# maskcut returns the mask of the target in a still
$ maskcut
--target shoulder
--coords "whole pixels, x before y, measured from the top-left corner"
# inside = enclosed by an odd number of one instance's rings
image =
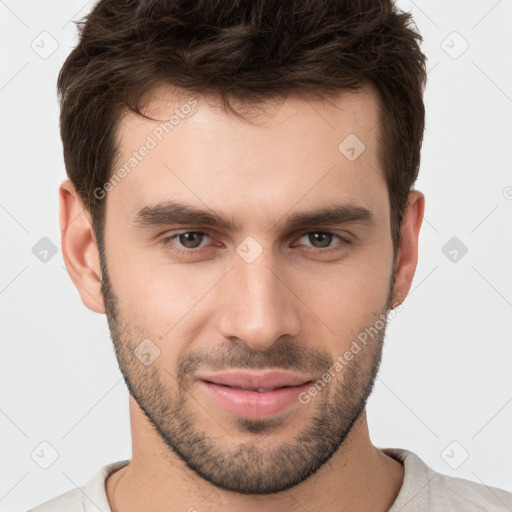
[[[83,494],[80,489],[76,488],[64,493],[29,510],[28,512],[84,512],[83,498]]]
[[[463,505],[467,511],[487,511],[504,512],[512,510],[512,494],[502,489],[465,479],[444,475],[436,472],[431,482],[432,502],[433,506],[441,509],[447,505],[451,505],[454,510]]]
[[[397,448],[380,448],[384,453],[400,461],[404,466],[405,472],[402,486],[389,512],[424,512],[439,511],[448,512],[462,510],[466,512],[510,512],[512,508],[512,494],[502,489],[471,481],[466,479],[450,476],[437,472],[431,468],[417,455],[409,450]]]
[[[105,484],[108,477],[114,472],[123,467],[131,461],[128,460],[122,460],[105,465],[84,485],[68,491],[27,511],[30,512],[98,512],[98,510],[105,512],[111,512],[106,492]]]

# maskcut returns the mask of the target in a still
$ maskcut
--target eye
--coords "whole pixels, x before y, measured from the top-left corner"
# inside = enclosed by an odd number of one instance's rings
[[[350,244],[350,240],[342,236],[331,232],[317,231],[311,231],[309,232],[303,233],[299,239],[299,241],[305,238],[309,242],[311,242],[313,248],[318,249],[323,252],[328,252],[332,249],[334,250],[338,250],[342,249],[345,245]],[[342,242],[338,246],[332,246],[331,243],[336,239]]]
[[[202,247],[201,243],[205,237],[209,237],[206,232],[196,231],[192,231],[188,232],[183,232],[177,233],[164,239],[164,247],[174,250],[179,253],[186,253]],[[173,246],[177,246],[177,249],[171,247]]]

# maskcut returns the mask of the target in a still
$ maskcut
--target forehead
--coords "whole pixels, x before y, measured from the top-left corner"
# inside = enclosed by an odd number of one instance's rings
[[[248,119],[240,119],[222,109],[219,101],[214,98],[187,94],[165,85],[153,90],[146,100],[145,112],[152,120],[133,114],[127,114],[119,125],[117,137],[118,154],[114,175],[122,168],[122,175],[108,193],[108,203],[123,204],[126,216],[130,218],[143,207],[174,199],[219,211],[237,209],[241,216],[248,215],[255,221],[271,210],[277,217],[300,203],[300,207],[347,202],[360,204],[370,209],[380,208],[383,215],[388,196],[383,172],[378,159],[379,112],[378,93],[369,85],[358,92],[348,92],[324,99],[302,95],[276,99],[241,111]]]

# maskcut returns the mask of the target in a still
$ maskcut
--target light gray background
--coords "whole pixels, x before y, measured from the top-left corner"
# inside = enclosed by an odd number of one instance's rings
[[[419,264],[411,292],[399,314],[389,324],[382,368],[368,407],[371,438],[376,446],[411,448],[436,471],[512,490],[512,270],[512,46],[511,42],[512,0],[464,1],[403,1],[398,6],[412,12],[424,40],[423,48],[428,57],[429,80],[426,93],[427,122],[418,189],[426,194],[426,212],[420,240]],[[62,262],[58,218],[58,186],[65,176],[58,126],[58,108],[55,83],[60,67],[76,41],[75,21],[93,6],[80,1],[30,1],[0,0],[1,68],[0,80],[2,185],[0,192],[1,251],[0,282],[1,343],[0,470],[0,510],[9,511],[25,510],[89,480],[102,464],[131,457],[127,391],[118,369],[105,317],[88,311],[82,304]],[[59,249],[56,256],[44,255],[37,243],[45,236]],[[469,249],[465,255],[450,253],[455,247],[443,248],[454,236]],[[59,454],[48,470],[37,464],[51,462],[51,449],[40,443],[48,442]]]

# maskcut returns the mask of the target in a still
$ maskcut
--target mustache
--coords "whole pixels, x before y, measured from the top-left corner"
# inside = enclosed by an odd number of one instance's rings
[[[335,361],[328,354],[284,341],[275,343],[264,351],[255,351],[242,343],[227,345],[190,352],[178,362],[178,380],[183,380],[192,375],[200,368],[218,371],[233,369],[276,369],[293,370],[310,374],[321,374],[331,367]]]

